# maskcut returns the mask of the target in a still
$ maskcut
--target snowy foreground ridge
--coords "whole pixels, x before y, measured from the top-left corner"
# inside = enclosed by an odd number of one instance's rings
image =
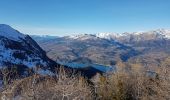
[[[0,36],[3,36],[9,39],[14,40],[20,40],[20,38],[24,38],[26,36],[24,35],[11,27],[8,25],[4,24],[0,24]]]
[[[8,25],[2,24],[0,24],[0,67],[13,65],[16,66],[23,66],[28,67],[43,66],[49,66],[47,65],[51,62],[50,61],[46,55],[46,54],[32,38],[27,35],[25,35],[14,29]]]

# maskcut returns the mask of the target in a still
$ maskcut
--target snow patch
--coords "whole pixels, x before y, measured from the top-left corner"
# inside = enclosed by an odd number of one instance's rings
[[[8,25],[2,24],[0,24],[0,36],[2,36],[12,40],[17,41],[21,39],[19,38],[24,38],[25,36],[25,35],[14,29]]]
[[[38,63],[44,65],[42,66],[47,66],[47,63],[42,60],[41,58],[32,56],[33,55],[26,55],[27,59],[25,60],[26,59],[23,60],[16,58],[13,57],[13,53],[17,51],[18,50],[13,50],[5,48],[2,43],[1,45],[0,43],[0,67],[3,67],[3,62],[9,62],[15,64],[22,64],[28,67],[33,68],[31,67],[36,67],[36,66]],[[37,59],[37,61],[32,61],[32,59]],[[20,52],[22,52],[21,50]]]
[[[122,33],[98,33],[97,32],[96,37],[107,39],[114,39],[122,37],[126,37],[131,35],[138,36],[146,34],[152,34],[160,36],[167,39],[170,39],[170,30],[161,29],[157,29],[159,30],[156,30],[145,32],[142,31],[129,33],[128,32]]]

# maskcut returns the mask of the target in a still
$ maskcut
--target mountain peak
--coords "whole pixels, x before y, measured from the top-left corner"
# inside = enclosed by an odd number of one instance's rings
[[[0,24],[0,27],[11,27],[9,25],[5,24]]]
[[[85,40],[90,39],[94,38],[93,39],[97,37],[93,34],[86,34],[80,33],[82,34],[78,34],[67,36],[66,37],[71,39],[75,39],[76,41],[76,39],[81,40]]]
[[[18,31],[14,29],[10,26],[5,24],[0,24],[0,36],[2,36],[12,40],[17,41],[21,39],[19,38],[23,38],[26,36],[24,35]]]

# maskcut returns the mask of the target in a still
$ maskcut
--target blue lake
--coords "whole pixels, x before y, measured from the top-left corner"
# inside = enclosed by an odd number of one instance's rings
[[[68,63],[58,62],[59,64],[67,66],[73,68],[79,68],[92,67],[103,72],[108,72],[117,70],[116,69],[116,67],[114,66],[108,66],[97,64],[86,64],[71,62],[73,63]]]

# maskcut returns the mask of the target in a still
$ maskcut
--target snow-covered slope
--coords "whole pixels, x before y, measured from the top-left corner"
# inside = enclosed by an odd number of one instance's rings
[[[124,38],[129,38],[127,37],[136,38],[145,37],[150,35],[151,36],[157,36],[154,38],[159,38],[170,39],[170,30],[161,29],[157,29],[159,30],[155,30],[146,32],[137,32],[127,33],[129,32],[121,33],[100,33],[96,34],[96,37],[107,39],[118,39],[123,37]]]
[[[90,39],[97,39],[97,37],[95,35],[91,34],[78,34],[76,35],[66,36],[65,38],[77,40],[82,40],[82,41]]]
[[[17,41],[20,40],[20,39],[25,37],[25,35],[24,35],[11,27],[8,25],[4,24],[0,24],[0,36],[6,37],[6,38]]]
[[[109,39],[114,39],[124,36],[128,35],[123,33],[122,34],[118,33],[98,33],[97,32],[96,37],[107,39],[111,40]]]
[[[160,29],[156,31],[157,33],[163,35],[165,37],[163,38],[170,39],[170,30]]]
[[[15,66],[25,68],[41,67],[45,69],[45,68],[50,69],[48,68],[56,63],[54,62],[47,57],[46,54],[39,46],[30,36],[26,35],[23,34],[9,26],[4,24],[0,24],[0,67],[9,66]]]

